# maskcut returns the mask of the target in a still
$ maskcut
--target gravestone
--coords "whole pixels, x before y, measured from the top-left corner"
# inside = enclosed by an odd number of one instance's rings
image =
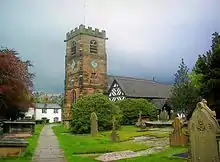
[[[20,120],[21,121],[4,121],[3,124],[3,133],[7,133],[12,134],[10,133],[14,134],[13,133],[15,134],[20,133],[25,133],[34,134],[35,130],[35,122],[28,121],[24,121]]]
[[[146,125],[142,118],[142,113],[140,110],[139,115],[139,117],[137,122],[136,125],[139,129],[140,127],[140,130],[142,130],[146,128]]]
[[[194,111],[188,125],[189,141],[189,161],[192,162],[220,162],[219,151],[219,146],[220,128],[215,116],[215,113],[206,105],[206,101],[202,100],[204,101],[198,103],[195,110]]]
[[[111,139],[113,142],[117,142],[121,139],[119,139],[119,134],[117,132],[116,125],[116,121],[115,117],[113,117],[112,124],[112,130],[111,135]]]
[[[173,122],[172,125],[174,129],[172,133],[169,136],[170,144],[171,148],[173,146],[187,146],[188,144],[188,136],[184,133],[183,128],[184,130],[184,123],[177,117],[176,117]]]
[[[169,116],[168,112],[164,109],[160,114],[159,117],[160,121],[164,121],[164,122],[169,120]]]
[[[98,120],[97,116],[95,112],[92,112],[91,115],[91,134],[93,137],[98,136]]]
[[[4,138],[0,140],[0,157],[9,157],[18,156],[22,154],[25,150],[29,143],[23,139],[7,139]]]

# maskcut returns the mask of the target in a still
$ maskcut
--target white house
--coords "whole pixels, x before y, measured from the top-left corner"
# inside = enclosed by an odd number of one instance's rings
[[[35,119],[37,120],[46,119],[44,118],[49,119],[50,124],[51,123],[56,122],[60,122],[62,120],[61,117],[61,107],[57,104],[53,104],[47,103],[49,104],[40,103],[36,103],[36,117]]]
[[[34,117],[35,116],[34,109],[35,108],[30,107],[28,111],[28,112],[25,113],[25,117],[27,118],[31,118],[30,119]]]
[[[61,116],[62,111],[60,106],[57,104],[53,104],[47,103],[49,104],[40,103],[36,103],[36,112],[34,112],[34,108],[29,108],[29,110],[26,114],[26,118],[27,117],[31,118],[29,117],[35,116],[35,119],[38,120],[45,119],[49,119],[50,124],[51,123],[55,122],[59,122],[62,121]]]

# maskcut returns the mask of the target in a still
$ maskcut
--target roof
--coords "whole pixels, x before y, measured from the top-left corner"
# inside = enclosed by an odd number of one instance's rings
[[[46,104],[46,108],[44,103],[36,103],[36,108],[39,109],[47,108],[48,109],[53,109],[58,108],[56,109],[61,109],[61,108],[58,104],[50,103]]]
[[[155,106],[157,109],[162,109],[163,107],[166,103],[167,99],[152,99],[151,101]]]
[[[169,98],[170,95],[171,85],[170,85],[159,83],[155,81],[137,78],[128,77],[120,76],[110,76],[112,75],[108,76],[108,90],[112,84],[115,79],[119,85],[120,86],[127,97],[135,97],[152,98]]]

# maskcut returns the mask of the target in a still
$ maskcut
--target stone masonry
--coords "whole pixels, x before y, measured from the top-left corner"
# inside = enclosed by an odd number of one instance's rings
[[[105,31],[100,31],[97,29],[94,30],[90,27],[86,28],[84,25],[80,25],[79,28],[75,28],[75,30],[70,32],[66,34],[66,45],[65,68],[65,92],[64,105],[63,118],[63,122],[66,127],[69,127],[69,123],[71,120],[72,115],[71,114],[71,104],[81,96],[96,93],[103,93],[107,88],[107,64],[106,43],[105,41],[107,40]]]

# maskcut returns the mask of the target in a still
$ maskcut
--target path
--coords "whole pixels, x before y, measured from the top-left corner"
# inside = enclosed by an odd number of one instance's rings
[[[35,151],[32,162],[65,162],[64,155],[62,151],[60,149],[59,144],[57,138],[54,133],[52,129],[52,125],[46,125],[43,129],[40,136],[39,140],[38,145]]]

